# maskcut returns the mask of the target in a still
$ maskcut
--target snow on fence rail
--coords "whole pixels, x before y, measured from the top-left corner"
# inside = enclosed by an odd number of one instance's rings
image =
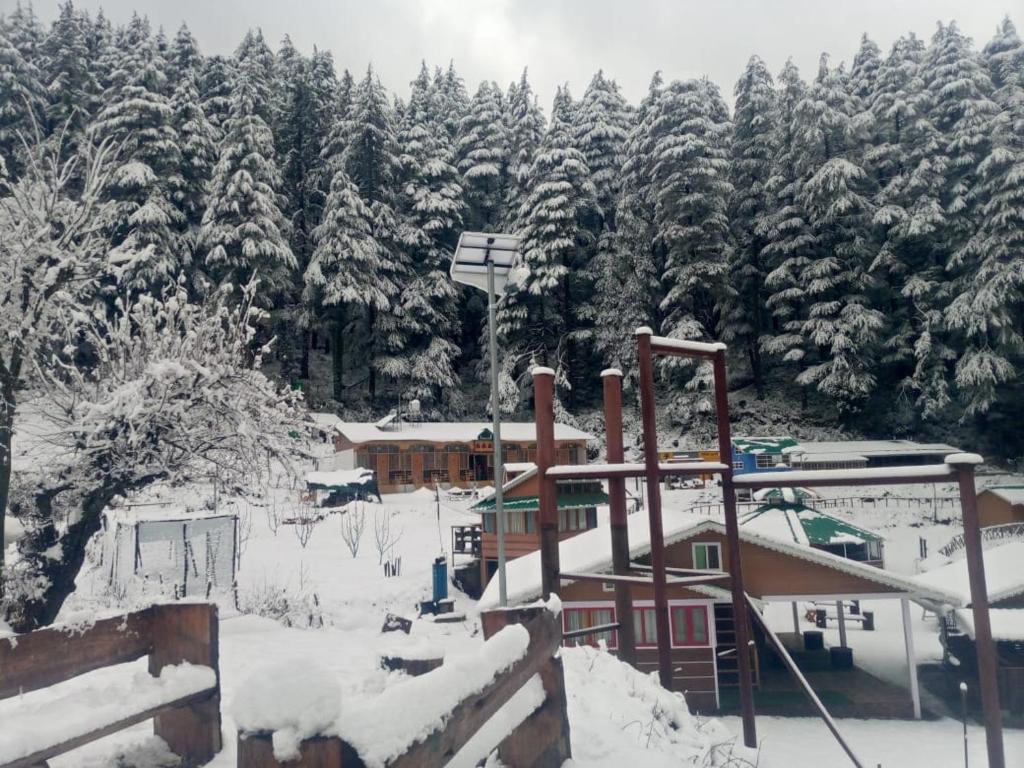
[[[497,745],[500,761],[507,766],[558,766],[571,757],[566,697],[561,661],[555,657],[562,639],[560,607],[555,597],[547,605],[490,611],[481,615],[486,641],[475,655],[442,665],[437,669],[388,688],[368,706],[344,713],[341,719],[323,733],[307,738],[287,754],[275,754],[275,742],[271,723],[263,723],[261,731],[239,731],[237,759],[238,768],[278,768],[295,760],[304,768],[351,768],[362,765],[389,768],[444,765],[484,728]],[[526,694],[525,720],[503,711],[503,707],[521,692]]]
[[[152,719],[154,730],[187,765],[198,766],[208,762],[221,748],[219,693],[217,606],[203,603],[178,603],[152,607],[87,624],[58,626],[0,639],[0,712],[14,704],[11,714],[0,714],[0,768],[33,768],[53,757],[130,726]],[[94,682],[65,691],[60,684],[87,673],[139,659],[148,655],[150,680],[117,671],[102,687]],[[49,689],[43,701],[35,702],[33,692]]]
[[[981,529],[981,539],[983,544],[1001,543],[1007,540],[1024,539],[1024,523],[1010,523],[1001,525],[986,527]],[[938,550],[943,556],[950,557],[965,548],[964,535],[960,533],[953,537],[950,542]]]

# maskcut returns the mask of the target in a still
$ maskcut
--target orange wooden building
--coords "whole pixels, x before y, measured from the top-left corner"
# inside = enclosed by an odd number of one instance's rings
[[[922,596],[947,601],[956,599],[941,589],[924,586],[908,578],[805,546],[739,529],[746,592],[761,603],[776,602],[899,599],[903,601],[904,632],[908,632],[908,600]],[[703,712],[718,710],[724,689],[738,687],[734,623],[727,575],[719,583],[678,585],[668,582],[671,628],[674,689],[685,692],[690,709]],[[664,512],[666,559],[668,568],[730,570],[723,523],[672,510]],[[562,583],[563,625],[567,631],[617,622],[613,586],[589,580]],[[611,536],[607,526],[600,526],[560,543],[561,572],[566,573],[612,573]],[[646,673],[658,669],[652,585],[638,583],[631,588],[638,668]],[[507,564],[509,605],[521,605],[541,597],[541,565],[538,551]],[[630,559],[638,564],[637,576],[650,561],[649,529],[646,515],[629,515]],[[760,656],[765,652],[765,638],[754,631],[755,645],[752,649],[755,684],[760,677]],[[617,648],[616,632],[588,635],[576,641],[596,644],[602,640],[613,653]],[[491,583],[478,603],[482,610],[498,604],[497,583]],[[910,663],[911,691],[916,699],[916,666]],[[919,704],[906,698],[906,715],[919,710]],[[912,637],[907,648],[909,660],[913,654]]]
[[[334,424],[334,448],[339,457],[335,463],[339,469],[366,468],[376,471],[378,486],[382,493],[408,492],[424,486],[467,487],[494,482],[493,453],[493,437],[490,424],[481,422],[398,422],[385,420],[375,423],[338,422]],[[536,456],[536,432],[534,423],[511,422],[502,424],[503,463],[532,462]],[[586,444],[593,436],[567,425],[555,424],[556,464],[586,463]]]

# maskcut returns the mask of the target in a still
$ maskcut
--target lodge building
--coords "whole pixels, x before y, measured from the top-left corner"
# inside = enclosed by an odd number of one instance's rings
[[[338,469],[366,468],[376,472],[378,487],[382,493],[408,492],[424,486],[465,487],[494,483],[494,446],[491,425],[483,422],[401,422],[385,419],[375,423],[336,422],[332,431]],[[501,424],[504,464],[532,462],[536,459],[536,434],[534,422],[510,422]],[[591,435],[565,424],[555,424],[556,464],[586,464],[586,447]]]

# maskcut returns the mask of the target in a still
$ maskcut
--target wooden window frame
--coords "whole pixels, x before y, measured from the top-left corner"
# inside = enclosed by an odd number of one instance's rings
[[[709,564],[707,556],[705,556],[705,568],[710,569],[721,570],[723,562],[722,555],[722,547],[720,542],[708,542],[702,541],[691,543],[691,561],[695,569],[699,568],[697,556],[697,547],[714,547],[717,551],[717,557],[718,563],[717,567]]]

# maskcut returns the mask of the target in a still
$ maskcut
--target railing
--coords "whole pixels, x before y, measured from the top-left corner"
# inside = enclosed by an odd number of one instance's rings
[[[370,762],[391,768],[445,765],[507,701],[528,685],[538,699],[536,708],[503,739],[497,748],[501,764],[515,768],[560,766],[571,757],[569,725],[562,664],[556,656],[563,638],[557,598],[546,606],[488,611],[481,616],[486,641],[470,670],[457,664],[443,665],[420,676],[388,688],[366,708],[347,716],[374,723],[378,732],[382,723],[391,723],[396,732],[386,740],[390,743],[404,743],[404,747],[389,746],[389,754],[362,754],[356,746],[333,734],[319,735],[301,742],[299,761],[286,763],[309,768],[353,768]],[[481,663],[491,671],[489,680],[451,706],[426,707],[413,718],[424,722],[414,722],[394,717],[394,702],[411,697],[430,702],[429,692],[463,686],[465,676],[478,674]],[[237,760],[239,768],[281,768],[274,755],[271,733],[239,733]],[[519,651],[509,664],[509,648]],[[344,733],[344,723],[337,723],[335,728]],[[429,727],[434,722],[444,723],[439,727]]]
[[[986,527],[981,529],[981,539],[983,544],[1004,541],[1008,539],[1024,539],[1024,523],[1010,523],[1002,525]],[[964,534],[960,533],[953,537],[948,544],[938,550],[943,556],[950,557],[955,553],[965,548]]]
[[[950,497],[914,497],[870,496],[854,497],[812,498],[805,501],[806,505],[820,510],[842,508],[851,508],[862,509],[866,507],[881,508],[919,508],[959,510],[959,499]],[[723,511],[723,505],[717,501],[692,505],[685,511],[696,514],[721,515]],[[737,501],[739,512],[750,511],[775,502],[767,500],[760,501]]]
[[[0,639],[0,700],[44,689],[55,697],[45,705],[60,711],[75,707],[84,710],[65,721],[53,722],[29,712],[30,722],[6,722],[3,726],[21,737],[20,744],[0,743],[1,768],[35,768],[51,758],[138,723],[153,720],[153,730],[186,765],[198,766],[210,761],[221,748],[221,736],[217,606],[203,603],[179,603],[155,606],[95,622],[87,627],[57,626]],[[65,692],[55,686],[91,671],[140,659],[147,655],[149,672],[156,680],[137,679],[132,676],[110,680],[90,703],[82,703],[81,687]]]

